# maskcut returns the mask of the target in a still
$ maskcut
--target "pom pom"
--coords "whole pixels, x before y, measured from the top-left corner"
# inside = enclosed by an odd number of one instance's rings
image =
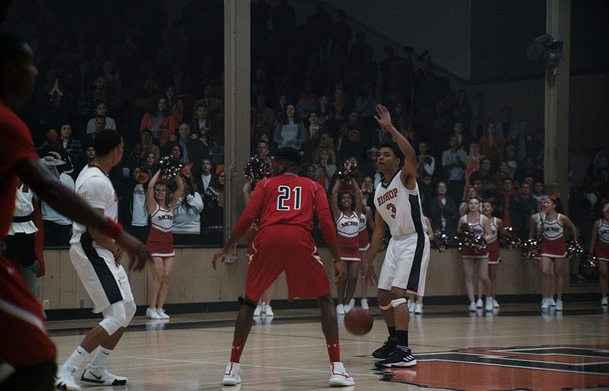
[[[438,250],[438,252],[443,252],[447,250],[448,246],[448,236],[444,233],[438,230],[434,232],[434,240],[432,244],[434,248]]]
[[[584,252],[584,250],[582,246],[578,241],[570,240],[568,241],[567,242],[567,260],[572,261],[574,261],[578,259]]]
[[[250,180],[253,186],[259,181],[263,179],[271,176],[271,168],[270,164],[262,160],[257,156],[251,156],[244,169],[244,174],[245,178]]]
[[[183,166],[174,156],[166,156],[161,158],[159,162],[159,166],[161,171],[161,180],[168,180],[180,174],[181,170],[182,170]]]
[[[529,260],[533,258],[538,255],[541,247],[540,241],[534,238],[530,238],[524,241],[518,241],[518,246],[521,250],[525,259]]]
[[[457,240],[459,250],[466,248],[471,250],[477,254],[486,254],[486,240],[482,235],[478,235],[473,232],[470,226],[466,223],[461,224],[461,232],[457,235],[455,239]]]
[[[338,173],[338,174],[343,180],[347,180],[348,181],[356,176],[358,171],[358,163],[356,159],[354,158],[348,158],[343,164],[342,168]]]
[[[510,249],[514,248],[518,246],[518,238],[514,234],[513,227],[507,225],[502,231],[498,232],[498,236],[499,242],[501,247]]]

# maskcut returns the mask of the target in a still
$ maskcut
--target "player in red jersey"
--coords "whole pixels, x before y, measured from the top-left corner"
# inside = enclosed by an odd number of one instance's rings
[[[0,33],[0,137],[3,141],[0,145],[0,238],[5,237],[11,224],[18,180],[26,184],[42,199],[58,212],[114,239],[130,255],[132,268],[138,270],[143,268],[150,257],[144,245],[122,230],[119,224],[103,217],[72,191],[62,185],[40,163],[27,127],[10,108],[25,99],[32,93],[38,71],[33,61],[32,48],[19,38],[7,33]],[[14,265],[0,254],[0,353],[0,389],[37,391],[54,389],[54,379],[56,371],[56,350],[47,333],[41,306],[35,296],[31,293]]]
[[[275,152],[272,164],[273,176],[258,183],[246,208],[239,218],[229,239],[221,251],[214,255],[213,266],[215,270],[218,261],[224,261],[230,250],[251,226],[255,219],[259,217],[259,231],[252,246],[253,251],[247,274],[245,296],[238,299],[242,307],[237,317],[230,359],[223,378],[223,385],[236,385],[241,383],[240,358],[252,324],[254,310],[259,298],[281,273],[285,270],[290,300],[294,298],[316,298],[320,307],[322,329],[326,339],[331,371],[329,382],[331,386],[349,386],[354,384],[353,378],[349,376],[340,360],[340,352],[337,319],[326,273],[311,234],[314,212],[318,218],[322,234],[334,260],[336,283],[344,280],[346,266],[339,256],[334,222],[331,216],[325,191],[318,183],[297,175],[301,162],[299,152],[292,148],[281,148]]]

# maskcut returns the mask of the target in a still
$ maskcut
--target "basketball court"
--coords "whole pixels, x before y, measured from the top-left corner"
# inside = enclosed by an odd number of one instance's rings
[[[385,341],[387,332],[378,310],[374,308],[375,320],[371,333],[361,337],[350,336],[339,317],[342,359],[348,371],[355,379],[357,390],[414,390],[418,389],[483,390],[529,389],[534,390],[586,389],[609,390],[609,315],[595,302],[565,302],[564,314],[551,312],[542,315],[537,304],[505,304],[493,314],[467,313],[466,305],[452,306],[429,305],[424,307],[424,315],[411,317],[409,340],[418,362],[416,367],[383,372],[374,369],[374,360],[368,355]],[[232,340],[235,312],[173,315],[169,321],[151,321],[141,316],[136,317],[114,352],[110,361],[109,371],[129,377],[128,386],[89,388],[96,390],[144,390],[148,391],[191,390],[315,390],[328,389],[329,370],[327,352],[316,309],[276,309],[274,318],[257,320],[251,331],[241,362],[243,384],[236,387],[222,387],[221,383]],[[50,333],[58,348],[59,362],[63,362],[82,338],[97,322],[93,320],[49,322]]]

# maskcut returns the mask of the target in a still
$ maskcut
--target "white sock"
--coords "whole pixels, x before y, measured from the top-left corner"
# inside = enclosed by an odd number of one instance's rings
[[[89,354],[85,349],[80,346],[78,346],[63,365],[64,368],[71,369],[78,369],[82,363],[87,357]]]
[[[95,356],[94,357],[90,364],[92,367],[99,368],[107,368],[107,365],[109,357],[112,352],[112,350],[99,346]]]

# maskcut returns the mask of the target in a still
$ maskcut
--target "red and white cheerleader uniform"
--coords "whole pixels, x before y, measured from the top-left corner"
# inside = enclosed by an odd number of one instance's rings
[[[594,251],[594,254],[599,261],[604,261],[609,262],[609,224],[605,222],[605,220],[601,218],[601,223],[598,228],[597,235],[597,239]]]
[[[166,209],[162,209],[157,203],[155,211],[150,217],[150,231],[146,245],[152,256],[157,257],[171,257],[175,256],[173,244],[172,228],[174,216],[172,210]]]
[[[340,258],[346,261],[361,261],[361,256],[359,238],[360,219],[356,213],[352,212],[351,215],[347,216],[341,212],[336,224],[337,230],[337,242]]]
[[[369,233],[367,227],[367,219],[366,214],[362,213],[360,216],[359,225],[358,238],[359,244],[359,248],[360,252],[364,252],[369,250],[370,244],[370,240]]]
[[[471,221],[473,222],[468,221],[468,216],[466,213],[465,217],[465,221],[469,226],[472,233],[479,236],[484,237],[484,229],[481,223],[481,215],[477,221]],[[467,259],[483,259],[488,257],[488,253],[482,254],[477,253],[472,249],[468,248],[464,246],[461,250],[462,258]]]
[[[558,213],[556,220],[552,221],[545,219],[542,221],[543,239],[541,247],[541,256],[556,259],[565,258],[567,254],[567,246],[564,234],[564,227],[562,223],[562,215]]]
[[[487,242],[487,248],[489,261],[487,262],[490,264],[497,264],[501,262],[500,247],[498,239],[498,231],[497,218],[493,216],[490,220],[491,232],[491,238]]]

